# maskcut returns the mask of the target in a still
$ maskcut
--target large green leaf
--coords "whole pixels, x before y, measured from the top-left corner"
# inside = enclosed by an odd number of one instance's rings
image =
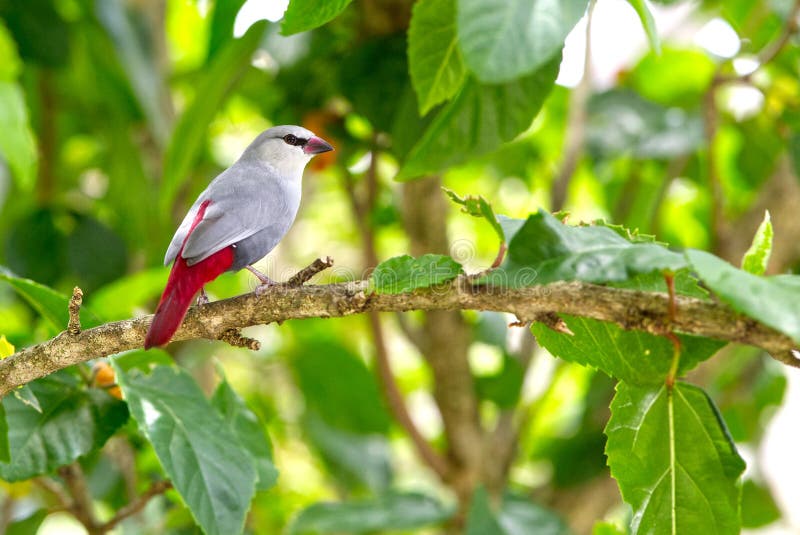
[[[49,321],[57,332],[66,329],[69,319],[68,305],[70,301],[68,297],[48,287],[28,279],[17,276],[0,265],[0,280],[9,283],[19,295],[25,299],[41,316]],[[80,315],[82,327],[87,328],[99,325],[100,321],[91,311],[82,306]]]
[[[568,34],[586,11],[588,0],[458,0],[458,37],[466,63],[481,81],[489,83],[507,82],[529,74],[542,66],[559,53]]]
[[[218,51],[228,42],[233,38],[235,20],[240,9],[245,4],[246,0],[228,0],[215,2],[212,10],[207,53],[207,62],[211,60]]]
[[[352,0],[291,0],[285,14],[281,29],[282,35],[289,35],[313,29],[323,25],[336,17],[349,5]]]
[[[771,223],[769,211],[766,211],[764,218],[757,230],[750,247],[742,259],[742,269],[755,275],[763,275],[766,271],[772,248],[773,236],[773,228]]]
[[[273,463],[272,445],[266,432],[265,425],[247,405],[241,397],[232,389],[224,377],[217,387],[211,399],[212,404],[229,424],[238,438],[241,445],[245,447],[254,460],[258,478],[257,485],[257,490],[267,490],[273,486],[277,480],[278,472]]]
[[[713,403],[703,391],[694,386],[678,382],[671,391],[665,387],[638,387],[619,382],[611,407],[612,415],[606,430],[608,437],[606,451],[612,475],[618,482],[623,499],[633,507],[632,533],[637,534],[713,533],[721,535],[739,533],[739,478],[745,467]]]
[[[377,433],[385,435],[388,431],[390,419],[383,402],[375,376],[356,355],[334,338],[317,333],[315,337],[305,336],[299,341],[295,356],[291,361],[308,407],[316,412],[328,425],[342,430],[365,434]]]
[[[779,331],[800,343],[800,315],[796,305],[800,300],[800,276],[789,276],[761,277],[736,268],[719,258],[709,253],[696,250],[687,250],[686,255],[692,267],[704,284],[720,299],[737,311]]]
[[[255,490],[257,474],[252,457],[230,426],[204,396],[196,382],[185,371],[165,366],[156,366],[148,376],[136,371],[128,373],[114,362],[117,380],[139,427],[151,443],[165,471],[197,522],[208,535],[227,535],[240,533]]]
[[[387,437],[381,434],[365,434],[342,430],[328,424],[313,411],[304,418],[304,427],[310,441],[318,450],[333,476],[344,488],[358,490],[365,487],[376,494],[381,494],[390,487],[393,477],[391,462],[391,448]]]
[[[258,47],[266,29],[266,21],[259,21],[251,26],[241,38],[229,42],[216,54],[197,85],[195,98],[182,114],[176,125],[164,158],[164,170],[160,195],[161,212],[168,213],[176,194],[182,185],[189,177],[189,171],[203,148],[202,144],[206,140],[208,127],[228,95],[231,89],[251,64],[251,56]]]
[[[22,91],[18,84],[10,81],[0,81],[0,158],[6,162],[22,190],[29,190],[34,182],[36,167],[38,156],[35,142],[29,123],[27,108]]]
[[[406,255],[394,257],[379,264],[372,273],[372,282],[377,293],[390,294],[403,293],[444,283],[454,279],[463,272],[461,265],[447,255],[427,254],[416,258]]]
[[[577,280],[595,283],[601,283],[625,281],[643,274],[667,270],[675,272],[687,266],[684,256],[671,251],[659,244],[647,241],[643,238],[626,239],[616,230],[603,225],[583,226],[571,226],[563,223],[545,211],[541,210],[524,220],[502,220],[506,236],[511,236],[506,259],[499,269],[494,270],[484,279],[487,283],[510,287],[516,287],[546,284],[551,282]]]
[[[669,373],[673,355],[673,344],[665,338],[639,331],[628,331],[615,324],[591,319],[564,315],[563,319],[573,334],[559,333],[538,322],[531,327],[539,343],[553,355],[568,361],[597,368],[612,377],[637,385],[656,385],[662,383]],[[719,341],[691,336],[679,335],[682,347],[679,369],[679,373],[684,373],[711,356],[725,344]]]
[[[521,79],[501,85],[482,85],[474,79],[468,79],[456,97],[444,106],[436,115],[430,125],[410,151],[397,176],[397,180],[407,180],[419,177],[427,173],[437,172],[500,148],[502,143],[510,141],[530,127],[554,84],[561,59],[559,55],[533,73]]]
[[[463,84],[465,71],[457,41],[456,26],[456,0],[422,0],[414,5],[408,33],[408,57],[411,80],[418,97],[420,114],[423,115],[436,105],[451,98]]]
[[[369,501],[334,503],[317,503],[301,511],[292,524],[289,531],[291,535],[338,533],[356,534],[386,530],[414,530],[438,524],[452,517],[453,511],[436,500],[423,494],[414,493],[390,494]]]
[[[5,396],[2,401],[9,429],[10,461],[0,463],[0,477],[8,481],[17,481],[48,473],[61,466],[71,463],[80,457],[100,448],[106,441],[129,418],[126,404],[110,396],[103,389],[82,389],[78,379],[66,372],[59,372],[28,384],[41,407],[41,412],[14,396]]]
[[[668,108],[644,99],[636,93],[629,90],[612,90],[607,92],[594,95],[589,102],[586,129],[586,142],[588,150],[593,156],[608,158],[623,156],[631,156],[643,159],[667,159],[692,153],[704,143],[702,119],[698,113],[675,108]]]
[[[479,487],[474,493],[468,514],[465,534],[470,535],[525,535],[534,533],[538,535],[567,535],[571,532],[556,514],[538,505],[527,498],[510,494],[504,495],[499,511],[494,512],[490,504],[488,494],[483,487]]]
[[[144,307],[148,301],[159,296],[165,287],[169,271],[167,267],[158,267],[125,276],[99,289],[88,296],[91,309],[106,321],[114,321],[128,318],[133,316],[139,307]]]
[[[104,27],[113,44],[120,65],[126,72],[128,79],[155,139],[162,145],[166,142],[169,132],[169,124],[165,113],[160,104],[163,100],[161,92],[163,84],[157,63],[157,56],[149,49],[152,45],[147,37],[136,26],[142,22],[135,17],[136,12],[124,0],[106,0],[95,3],[95,11],[98,20]]]

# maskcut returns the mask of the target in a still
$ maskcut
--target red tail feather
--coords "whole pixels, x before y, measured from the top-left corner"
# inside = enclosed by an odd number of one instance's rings
[[[233,261],[233,251],[232,247],[226,247],[202,261],[189,267],[179,254],[174,263],[168,281],[147,334],[144,345],[145,349],[156,346],[166,345],[180,325],[193,298],[206,283],[216,278],[230,267]]]
[[[217,277],[232,265],[234,257],[233,248],[229,246],[215,253],[202,261],[190,266],[186,262],[182,255],[183,246],[172,267],[168,281],[145,339],[145,350],[151,347],[166,345],[180,325],[193,298],[204,285]],[[205,201],[201,205],[184,242],[203,218],[210,201]]]

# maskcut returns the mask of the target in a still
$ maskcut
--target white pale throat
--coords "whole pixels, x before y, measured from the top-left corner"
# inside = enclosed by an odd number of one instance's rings
[[[276,139],[270,139],[257,148],[258,157],[263,162],[274,168],[280,178],[300,181],[305,167],[311,159],[313,155],[304,153],[302,147],[289,145],[285,143],[281,138]]]

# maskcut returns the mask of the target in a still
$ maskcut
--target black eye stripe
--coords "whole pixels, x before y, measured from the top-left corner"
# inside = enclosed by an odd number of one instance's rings
[[[294,146],[305,146],[309,140],[302,138],[298,138],[292,134],[288,134],[282,138],[287,144]]]

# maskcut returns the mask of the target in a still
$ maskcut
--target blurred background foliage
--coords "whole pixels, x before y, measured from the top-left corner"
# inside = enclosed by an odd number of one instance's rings
[[[358,279],[379,260],[405,253],[448,252],[471,272],[490,265],[498,244],[491,228],[447,205],[439,186],[490,198],[497,212],[521,218],[540,207],[569,211],[572,222],[603,217],[675,245],[709,249],[737,265],[766,209],[771,212],[776,239],[770,273],[792,272],[800,260],[800,133],[800,49],[793,33],[797,7],[789,0],[661,1],[651,4],[661,39],[661,53],[651,50],[633,7],[623,0],[599,0],[593,7],[588,46],[586,16],[568,37],[558,81],[530,129],[488,153],[455,136],[445,139],[458,162],[436,177],[405,183],[393,179],[434,113],[420,117],[408,70],[406,34],[412,10],[411,0],[358,0],[327,25],[309,32],[282,36],[279,21],[286,3],[233,0],[0,0],[0,265],[68,294],[76,284],[84,290],[86,307],[102,322],[151,312],[168,276],[160,261],[175,227],[197,194],[262,130],[274,124],[302,124],[333,143],[337,151],[313,161],[305,177],[302,211],[290,235],[260,266],[280,281],[321,254],[334,256],[337,267],[320,281]],[[410,512],[393,525],[418,533],[409,517],[438,520],[450,513],[408,493],[420,491],[455,505],[454,493],[423,465],[386,406],[374,367],[375,351],[387,351],[409,410],[424,436],[441,445],[446,432],[434,401],[437,386],[423,355],[434,350],[466,353],[484,425],[499,426],[515,406],[528,424],[514,443],[507,483],[517,498],[526,495],[559,514],[575,533],[590,533],[597,518],[610,520],[594,533],[611,533],[628,515],[605,465],[603,432],[614,382],[592,370],[553,360],[502,315],[465,313],[449,331],[438,316],[421,314],[393,317],[295,321],[247,330],[263,344],[255,353],[201,340],[171,345],[169,352],[210,394],[217,380],[214,362],[220,363],[235,389],[267,424],[281,475],[275,488],[257,494],[246,526],[253,533],[280,533],[302,510],[323,499],[388,499],[401,490]],[[744,487],[743,524],[762,533],[790,533],[800,518],[788,505],[798,498],[798,463],[781,454],[788,439],[772,416],[784,400],[788,380],[774,362],[750,348],[733,348],[693,372],[693,380],[709,389],[749,464]],[[99,514],[108,516],[160,471],[151,446],[130,426],[82,464]],[[3,525],[27,533],[81,533],[81,525],[64,513],[44,514],[56,503],[45,489],[25,482],[1,485]],[[43,340],[58,331],[7,284],[0,284],[0,332],[17,348]],[[120,533],[192,533],[197,529],[176,494],[154,499],[141,515],[117,528]],[[228,297],[254,288],[249,273],[226,274],[208,287],[212,298]],[[318,510],[308,509],[303,518],[312,526]],[[456,338],[435,341],[437,328]]]

